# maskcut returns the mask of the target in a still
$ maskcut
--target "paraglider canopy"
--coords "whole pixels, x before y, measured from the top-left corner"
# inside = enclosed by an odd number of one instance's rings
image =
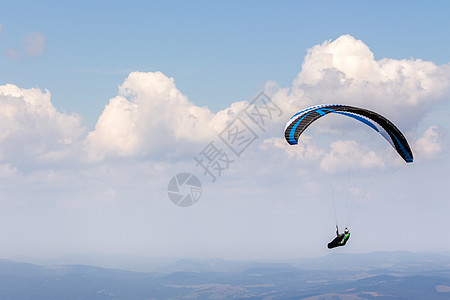
[[[375,112],[365,109],[346,105],[334,104],[322,104],[324,105],[313,106],[296,113],[287,123],[285,129],[285,138],[290,145],[298,144],[298,141],[301,135],[308,126],[318,119],[330,113],[334,113],[353,118],[367,125],[381,134],[407,163],[413,162],[413,155],[405,137],[395,125],[386,118]]]

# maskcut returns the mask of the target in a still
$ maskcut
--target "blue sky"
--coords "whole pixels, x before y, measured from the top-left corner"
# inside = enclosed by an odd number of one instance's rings
[[[371,48],[377,59],[385,57],[401,59],[410,57],[433,61],[438,64],[449,62],[450,42],[444,37],[450,22],[447,18],[450,6],[447,1],[435,1],[431,4],[423,1],[347,1],[343,3],[334,1],[206,1],[138,1],[125,4],[120,1],[92,2],[28,1],[5,2],[0,16],[3,29],[0,42],[1,83],[13,83],[25,87],[38,87],[51,90],[53,103],[60,109],[81,114],[89,127],[93,126],[106,101],[117,92],[117,87],[130,71],[159,71],[176,79],[176,84],[192,101],[201,106],[207,105],[216,112],[237,100],[250,98],[263,88],[266,81],[273,80],[284,86],[289,85],[299,69],[306,49],[325,40],[334,39],[345,33],[362,40]],[[45,53],[31,58],[24,55],[18,60],[12,60],[5,55],[6,48],[24,52],[23,38],[31,32],[40,32],[45,39]]]
[[[0,257],[54,259],[62,256],[124,254],[152,257],[177,257],[247,259],[281,259],[327,255],[325,246],[334,233],[334,222],[321,192],[324,183],[329,177],[325,167],[345,153],[356,167],[382,170],[367,197],[364,209],[352,225],[352,241],[342,251],[358,253],[377,250],[450,251],[450,242],[441,239],[448,233],[450,203],[444,199],[450,161],[446,155],[450,145],[450,51],[450,4],[446,1],[423,2],[401,1],[231,1],[97,2],[14,2],[3,3],[0,13],[0,236]],[[412,165],[405,166],[383,139],[353,140],[359,131],[347,124],[318,126],[305,133],[305,141],[297,147],[288,147],[283,138],[284,123],[299,109],[325,102],[345,103],[375,110],[392,120],[407,137],[416,159]],[[234,162],[217,183],[211,183],[193,159],[212,141],[226,150],[219,134],[240,115],[251,100],[263,90],[280,107],[280,114],[270,120],[265,129],[253,128],[258,137],[241,157],[231,156]],[[191,172],[200,178],[204,187],[201,199],[193,207],[181,208],[173,205],[166,196],[169,179],[179,172]],[[370,244],[371,238],[385,228],[389,229],[390,237],[376,245]],[[306,231],[311,233],[309,244],[300,238]],[[345,135],[333,140],[327,135],[334,132]],[[352,187],[347,189],[356,195],[362,191]],[[424,236],[424,243],[417,244],[417,235]]]

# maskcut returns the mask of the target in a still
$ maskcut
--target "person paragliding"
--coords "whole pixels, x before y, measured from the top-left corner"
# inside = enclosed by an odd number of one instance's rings
[[[336,226],[336,238],[335,238],[329,243],[328,244],[328,248],[331,249],[336,247],[343,246],[346,244],[350,237],[350,233],[348,229],[349,228],[345,228],[344,232],[340,234],[339,231],[338,226]]]
[[[371,128],[387,141],[403,160],[407,163],[412,163],[414,159],[412,151],[405,137],[399,129],[389,120],[385,117],[373,111],[363,108],[340,104],[320,104],[302,110],[293,115],[286,124],[284,133],[287,143],[291,145],[299,144],[302,140],[302,133],[312,124],[323,117],[331,115],[346,117],[353,119]],[[345,181],[339,179],[340,175],[347,175],[349,180],[351,166],[345,165],[338,167],[333,171],[334,166],[332,162],[327,162],[326,166],[329,167],[331,194],[328,198],[333,205],[337,225],[338,223],[339,202],[344,203],[354,195],[359,195],[365,190],[349,184],[340,184]],[[347,227],[343,233],[339,233],[338,225],[336,227],[336,237],[328,245],[329,249],[345,245],[348,241],[350,237],[350,233]],[[344,222],[348,224],[355,211],[353,209],[358,209],[360,204],[350,203],[345,211],[349,219]],[[345,161],[337,159],[336,166],[339,163],[345,164]],[[363,175],[357,172],[356,176],[364,179]],[[331,179],[331,173],[335,176],[334,182]]]

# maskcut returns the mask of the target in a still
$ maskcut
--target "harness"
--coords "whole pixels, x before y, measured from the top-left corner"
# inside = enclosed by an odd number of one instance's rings
[[[349,239],[350,233],[349,233],[345,234],[345,235],[342,240],[341,239],[340,245],[342,245]]]

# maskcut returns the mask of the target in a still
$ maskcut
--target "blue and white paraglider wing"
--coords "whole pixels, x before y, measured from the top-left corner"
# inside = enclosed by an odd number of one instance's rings
[[[301,135],[308,126],[318,119],[330,113],[334,113],[350,117],[359,121],[369,126],[373,129],[381,134],[407,163],[413,162],[413,155],[411,150],[405,137],[395,125],[386,118],[377,113],[366,109],[344,105],[336,104],[324,104],[307,108],[295,114],[287,123],[285,129],[285,138],[290,145],[298,144],[299,139]]]

